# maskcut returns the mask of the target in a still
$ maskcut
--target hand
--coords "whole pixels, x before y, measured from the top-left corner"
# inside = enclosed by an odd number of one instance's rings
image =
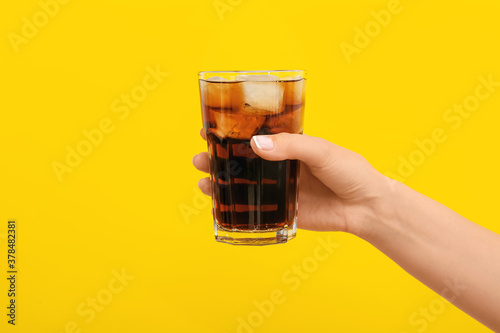
[[[383,203],[384,194],[388,191],[390,181],[376,170],[360,155],[320,138],[305,135],[282,133],[276,135],[254,136],[251,141],[252,148],[256,154],[267,160],[277,161],[288,159],[296,159],[301,161],[300,172],[298,216],[298,228],[321,231],[345,231],[361,236],[369,233],[370,225],[376,222]],[[208,153],[201,153],[193,157],[193,164],[199,170],[205,172],[209,171]],[[200,190],[207,195],[211,195],[209,178],[202,178],[199,183]]]
[[[275,135],[253,136],[251,143],[253,151],[266,160],[296,159],[301,161],[299,193],[298,228],[321,231],[343,231],[352,233],[368,241],[392,259],[405,270],[463,310],[494,330],[500,332],[500,318],[497,313],[500,306],[500,236],[466,219],[450,209],[398,182],[390,179],[379,173],[360,155],[322,139],[305,135],[280,133]],[[193,158],[193,163],[200,171],[209,172],[208,153],[200,153]],[[210,195],[210,178],[203,178],[198,185],[205,194]]]

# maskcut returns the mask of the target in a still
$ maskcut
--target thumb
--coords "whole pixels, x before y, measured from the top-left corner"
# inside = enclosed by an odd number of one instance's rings
[[[315,176],[336,193],[336,194],[346,198],[353,197],[357,189],[363,188],[367,184],[371,182],[370,179],[378,179],[378,177],[372,178],[379,174],[361,155],[339,146],[321,138],[297,134],[282,133],[275,135],[261,135],[252,137],[251,144],[253,151],[258,155],[264,159],[274,161],[289,159],[294,159],[299,160],[306,164]]]
[[[316,169],[325,167],[336,159],[342,156],[345,149],[321,138],[305,135],[297,134],[282,133],[274,135],[258,135],[252,137],[251,144],[253,151],[258,155],[266,160],[277,161],[288,159],[296,159],[302,161],[311,168]]]

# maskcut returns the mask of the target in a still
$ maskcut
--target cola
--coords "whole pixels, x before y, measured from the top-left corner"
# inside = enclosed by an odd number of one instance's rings
[[[208,148],[214,220],[216,229],[216,238],[221,241],[246,244],[251,243],[263,244],[261,233],[276,233],[268,243],[283,242],[295,236],[297,210],[299,162],[295,160],[273,161],[264,160],[254,153],[250,145],[250,141],[253,135],[276,134],[284,132],[302,134],[304,118],[304,99],[306,79],[302,76],[280,77],[273,75],[238,75],[231,79],[215,77],[200,80],[200,89],[204,127]],[[234,241],[235,235],[240,238],[238,242]]]

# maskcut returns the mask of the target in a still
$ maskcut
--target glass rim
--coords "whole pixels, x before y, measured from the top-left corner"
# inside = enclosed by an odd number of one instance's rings
[[[198,72],[198,75],[201,76],[205,74],[226,73],[224,74],[235,73],[280,73],[287,72],[306,73],[306,70],[224,70],[222,71],[202,71]]]

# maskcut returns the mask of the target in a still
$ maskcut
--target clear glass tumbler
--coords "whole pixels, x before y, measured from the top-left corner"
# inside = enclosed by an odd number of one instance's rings
[[[303,132],[306,79],[305,72],[300,70],[278,71],[207,71],[199,73],[199,79],[203,124],[208,146],[215,235],[217,241],[233,244],[246,245],[262,245],[284,243],[296,236],[296,222],[298,205],[299,165],[297,160],[273,161],[265,160],[256,155],[251,148],[250,141],[253,135]]]

